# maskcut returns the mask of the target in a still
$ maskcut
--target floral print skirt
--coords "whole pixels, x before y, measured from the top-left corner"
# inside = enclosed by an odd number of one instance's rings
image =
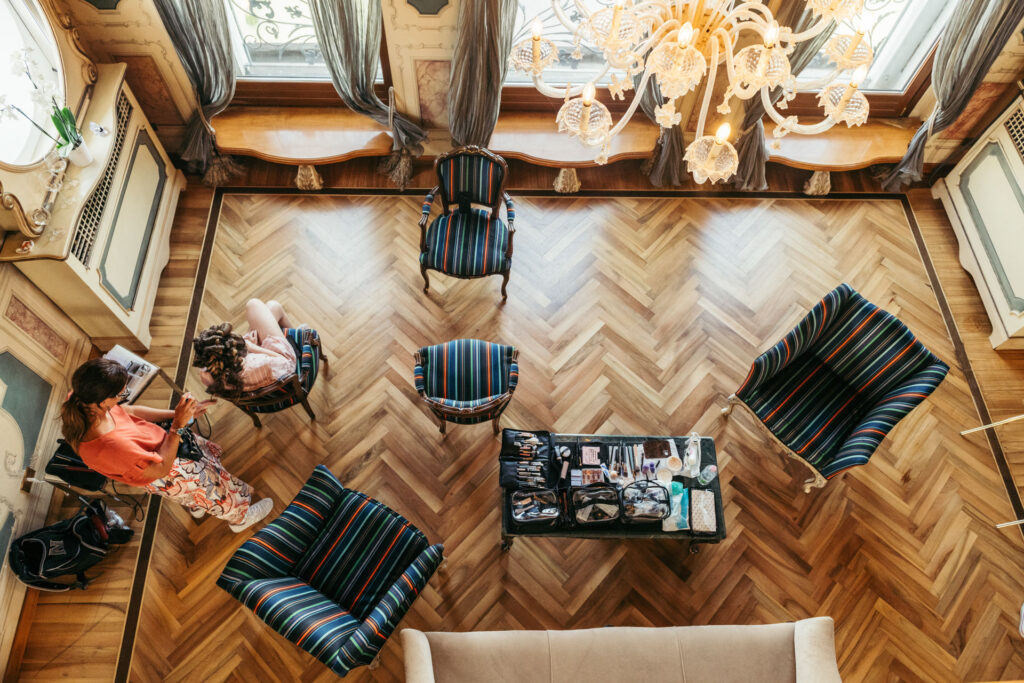
[[[241,524],[250,505],[252,494],[251,486],[237,478],[226,470],[220,460],[222,451],[218,445],[197,435],[196,439],[203,454],[199,461],[177,458],[169,474],[144,486],[151,493],[162,496],[182,505],[190,510],[202,510],[231,524]]]

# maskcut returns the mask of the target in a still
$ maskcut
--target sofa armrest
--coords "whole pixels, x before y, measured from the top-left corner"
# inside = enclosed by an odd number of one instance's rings
[[[841,683],[841,678],[838,670],[835,650],[834,623],[832,617],[818,617],[795,621],[794,641],[796,672],[796,683]]]
[[[514,227],[515,213],[514,204],[512,199],[508,192],[503,192],[503,198],[506,208],[506,215],[508,227],[510,232],[514,232]]]
[[[387,640],[420,592],[425,586],[443,559],[443,545],[437,544],[426,548],[396,581],[359,627],[338,650],[330,667],[336,671],[345,671],[370,663]]]
[[[407,628],[401,631],[405,676],[406,683],[435,683],[432,659],[429,642],[427,635],[418,630]]]
[[[432,203],[436,194],[439,190],[439,186],[435,186],[426,196],[422,205],[421,216],[418,224],[422,231],[428,224],[429,218],[432,208]]]
[[[843,284],[827,294],[783,339],[755,359],[745,380],[736,393],[741,399],[751,391],[777,375],[814,344],[835,318],[838,310],[843,307],[853,294],[853,290],[849,285]]]
[[[866,464],[871,456],[895,425],[933,392],[946,376],[949,368],[943,361],[936,361],[905,379],[892,389],[873,407],[864,416],[828,464],[821,468],[823,477],[830,478],[843,471],[852,467]]]
[[[418,350],[415,354],[414,381],[414,385],[417,391],[421,396],[425,396],[425,374],[423,354]]]

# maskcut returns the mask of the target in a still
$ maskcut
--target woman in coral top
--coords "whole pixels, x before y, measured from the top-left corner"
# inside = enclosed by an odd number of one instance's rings
[[[264,518],[272,509],[272,499],[266,498],[252,505],[251,487],[226,471],[220,461],[221,451],[216,444],[196,436],[202,456],[200,461],[177,457],[181,433],[194,416],[202,415],[213,401],[198,402],[188,393],[184,394],[173,411],[136,406],[118,406],[118,400],[124,397],[129,374],[119,363],[104,358],[86,361],[72,376],[72,392],[61,408],[62,430],[65,438],[89,467],[114,480],[142,488],[183,505],[197,518],[207,513],[229,522],[232,531],[241,531]],[[171,428],[167,430],[153,423],[171,419]]]

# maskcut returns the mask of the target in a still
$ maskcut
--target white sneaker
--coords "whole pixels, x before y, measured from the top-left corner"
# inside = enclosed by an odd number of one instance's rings
[[[202,508],[188,508],[189,512],[192,517],[196,519],[202,518],[206,513]]]
[[[229,526],[230,530],[236,533],[240,532],[255,524],[265,518],[272,510],[273,506],[273,502],[271,498],[264,498],[258,502],[250,505],[242,523]]]

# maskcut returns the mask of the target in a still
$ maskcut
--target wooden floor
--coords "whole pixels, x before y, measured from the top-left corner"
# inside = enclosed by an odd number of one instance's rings
[[[225,449],[225,464],[283,509],[316,463],[325,463],[345,482],[401,510],[433,540],[445,542],[450,569],[435,576],[402,625],[447,630],[769,622],[826,614],[836,618],[839,666],[846,681],[974,681],[1024,678],[1024,647],[1015,627],[1024,591],[1021,532],[992,527],[1014,516],[985,438],[956,434],[979,418],[900,202],[713,198],[517,198],[516,251],[507,305],[499,307],[498,280],[457,281],[434,276],[431,295],[423,295],[416,260],[418,201],[408,197],[227,194],[224,203],[198,323],[240,320],[248,297],[279,298],[296,318],[320,329],[333,365],[313,393],[314,424],[298,408],[269,417],[260,433],[230,405],[215,409],[215,438]],[[487,426],[454,426],[443,440],[411,386],[412,353],[421,344],[472,335],[519,346],[521,382],[502,424],[583,432],[711,434],[718,443],[729,538],[691,557],[677,543],[519,540],[507,556],[498,551],[497,443]],[[717,410],[745,376],[751,359],[786,332],[822,294],[843,280],[900,318],[954,369],[932,397],[897,427],[867,467],[853,470],[808,496],[800,492],[805,470],[780,458],[749,416],[739,411],[722,423]],[[178,507],[164,506],[160,516],[129,680],[335,680],[325,668],[271,631],[213,584],[222,567],[246,534],[233,535],[217,520],[194,521]],[[924,192],[911,201],[988,406],[996,419],[1022,410],[1024,354],[997,354],[987,347],[987,324],[973,285],[957,264],[949,223]],[[66,607],[39,611],[28,637],[23,679],[110,680],[114,664],[105,665],[125,609],[124,575],[115,572],[91,623]],[[177,269],[165,272],[156,337],[173,366],[187,304],[210,194],[190,192],[175,229]],[[354,671],[351,680],[402,680],[401,648],[395,638],[383,650],[381,669]],[[1024,475],[1024,427],[999,432],[1015,475]]]

